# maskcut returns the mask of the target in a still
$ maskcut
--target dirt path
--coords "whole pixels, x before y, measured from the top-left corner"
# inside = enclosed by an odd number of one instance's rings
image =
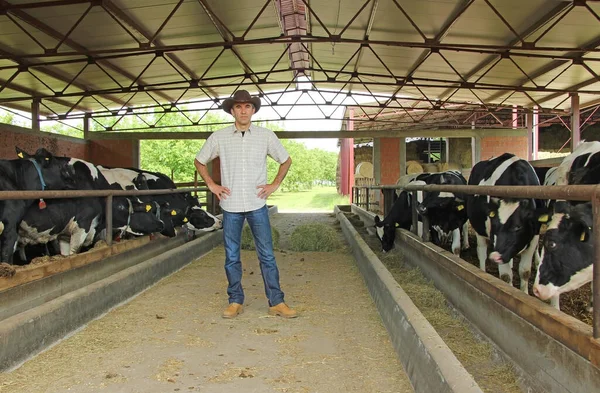
[[[340,228],[332,214],[276,214],[272,222],[281,234],[280,249],[276,254],[287,301],[301,313],[294,321],[267,316],[267,306],[256,255],[253,251],[244,251],[246,304],[246,312],[234,320],[224,320],[219,315],[226,305],[226,279],[222,266],[225,252],[219,247],[102,318],[91,323],[84,329],[10,373],[0,374],[0,392],[5,393],[77,392],[146,393],[161,392],[288,392],[297,393],[320,392],[412,392],[412,388],[393,350],[386,331],[350,254],[344,248],[335,253],[290,252],[288,240],[294,227],[302,223],[317,220]]]

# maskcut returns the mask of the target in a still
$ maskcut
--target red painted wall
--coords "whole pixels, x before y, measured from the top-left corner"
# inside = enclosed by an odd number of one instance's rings
[[[485,160],[502,155],[504,153],[512,153],[521,158],[526,160],[528,159],[527,148],[528,141],[526,136],[522,137],[484,137],[481,141],[481,159]]]
[[[0,124],[0,159],[16,159],[15,145],[32,154],[39,148],[44,147],[54,155],[80,158],[101,165],[123,167],[131,167],[136,166],[137,160],[134,154],[137,142],[124,140],[86,141],[82,139],[43,132],[39,132],[24,128],[10,125]]]
[[[381,171],[381,185],[395,185],[400,175],[400,138],[381,138],[380,151],[381,163],[374,163],[374,165],[380,165]]]
[[[42,132],[36,132],[29,129],[8,125],[0,124],[0,159],[16,159],[15,145],[31,154],[35,153],[36,150],[43,147],[55,155],[81,158],[86,157],[88,147],[86,142],[81,139]]]
[[[134,167],[136,162],[132,156],[134,149],[134,141],[124,140],[104,140],[100,141],[91,141],[89,144],[89,152],[87,160],[97,165],[111,166],[116,167]]]

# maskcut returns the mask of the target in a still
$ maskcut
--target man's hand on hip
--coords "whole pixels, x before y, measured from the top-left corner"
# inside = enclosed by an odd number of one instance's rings
[[[257,189],[261,189],[258,194],[258,197],[262,199],[267,199],[273,192],[277,190],[279,186],[272,183],[273,184],[269,184],[261,185],[257,186]]]

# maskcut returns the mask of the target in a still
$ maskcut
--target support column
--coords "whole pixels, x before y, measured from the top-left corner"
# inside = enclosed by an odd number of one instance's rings
[[[374,178],[375,184],[380,185],[381,183],[381,138],[374,138],[373,141],[373,162],[372,162],[374,170]]]
[[[41,102],[39,98],[34,98],[31,107],[31,120],[32,124],[31,126],[32,130],[36,131],[40,131],[40,121],[39,116],[40,102]]]
[[[577,93],[571,93],[571,141],[570,148],[572,153],[580,142],[580,108],[579,97]]]
[[[528,141],[527,139],[528,147],[528,153],[527,160],[536,160],[538,156],[538,114],[537,107],[534,107],[534,109],[529,110],[526,115],[526,123],[527,133]]]
[[[353,196],[352,189],[354,185],[354,145],[353,138],[344,138],[341,142],[341,147],[340,151],[341,159],[341,194],[350,197],[350,203],[352,203]],[[347,130],[352,131],[354,126],[353,119],[354,110],[351,108],[349,111],[349,118],[347,124]]]
[[[399,143],[399,159],[400,177],[405,176],[406,174],[407,169],[406,160],[406,138],[400,138]]]
[[[82,118],[83,126],[83,138],[84,140],[89,141],[90,123],[90,116],[92,116],[88,113],[87,112],[84,116],[83,120]]]
[[[481,161],[481,137],[477,136],[478,137],[472,137],[471,140],[471,145],[472,155],[471,160],[472,166],[473,166],[480,161]],[[471,129],[475,129],[475,123],[473,120]]]

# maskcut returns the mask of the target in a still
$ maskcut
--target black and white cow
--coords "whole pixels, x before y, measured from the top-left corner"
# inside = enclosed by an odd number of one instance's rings
[[[435,244],[441,245],[450,243],[452,252],[456,255],[460,255],[460,249],[464,250],[469,248],[468,235],[468,226],[467,215],[465,207],[466,195],[457,193],[441,192],[433,191],[435,192],[425,192],[423,200],[417,207],[419,214],[423,215],[427,215],[433,233],[437,238],[432,239]],[[422,181],[425,184],[450,185],[467,185],[467,182],[460,172],[455,170],[451,170],[446,172],[432,173]],[[420,181],[416,181],[412,184],[419,184]]]
[[[541,224],[538,220],[539,209],[543,209],[543,202],[539,200],[489,197],[484,195],[468,195],[467,200],[467,214],[470,222],[477,235],[477,252],[481,270],[485,271],[485,264],[488,257],[488,244],[491,240],[493,249],[488,258],[499,265],[500,278],[512,285],[512,269],[514,256],[520,255],[519,273],[521,290],[528,294],[528,281],[531,274],[532,259],[538,257],[537,249]],[[506,153],[498,157],[477,163],[472,169],[468,183],[470,185],[500,186],[521,185],[540,185],[539,180],[532,166],[525,160],[521,159],[510,153]]]
[[[551,304],[559,309],[559,295],[576,289],[587,283],[592,281],[594,253],[593,242],[592,207],[590,202],[585,203],[561,201],[553,201],[549,209],[549,220],[542,244],[541,259],[536,276],[533,291],[535,296],[543,300],[551,299]],[[600,142],[582,142],[570,155],[566,156],[553,173],[552,185],[585,184],[600,184]]]
[[[175,226],[185,225],[189,229],[195,231],[213,231],[222,228],[222,221],[202,208],[197,199],[189,193],[184,193],[157,195],[153,197],[157,200],[168,204],[175,212],[172,218]],[[147,181],[148,188],[152,190],[165,189],[176,189],[175,183],[167,176],[161,173],[142,170],[133,168],[129,169],[144,175]]]
[[[45,209],[39,209],[35,204],[28,209],[19,226],[19,243],[23,250],[25,246],[35,244],[44,244],[59,239],[62,255],[70,255],[78,252],[83,247],[89,246],[99,238],[99,233],[103,231],[105,237],[105,199],[100,197],[48,199]],[[156,208],[151,205],[130,197],[113,197],[113,225],[114,231],[118,236],[128,233],[137,235],[153,233],[164,229],[164,223],[158,218]],[[110,185],[95,165],[80,159],[56,156],[56,160],[66,162],[74,171],[73,180],[75,188],[79,190],[121,189]],[[52,155],[44,149],[40,149],[35,155]],[[25,256],[21,254],[21,258],[25,260]],[[68,238],[68,245],[64,239]]]
[[[16,148],[19,159],[11,160],[0,160],[0,186],[1,190],[16,191],[28,190],[32,191],[47,190],[73,189],[73,173],[70,167],[63,161],[57,160],[51,155],[37,155],[33,156],[20,149]],[[17,228],[26,212],[28,207],[37,202],[40,209],[47,203],[43,200],[30,200],[16,201],[2,200],[0,204],[0,225],[2,229],[0,235],[0,261],[12,263],[18,236]]]
[[[459,254],[461,246],[461,238],[460,233],[462,228],[464,235],[462,244],[463,248],[468,248],[468,241],[466,229],[467,221],[466,212],[464,208],[464,196],[437,192],[428,192],[424,194],[419,191],[416,196],[419,203],[417,207],[420,214],[427,214],[430,220],[430,229],[433,243],[442,246],[450,241],[453,253]],[[375,216],[375,224],[377,228],[377,235],[382,244],[382,249],[385,253],[393,248],[396,228],[410,229],[412,222],[412,201],[409,192],[402,191],[392,206],[390,212],[382,221],[379,216]],[[438,173],[425,173],[406,176],[401,179],[398,185],[455,184],[466,185],[466,181],[459,171],[447,171]],[[419,222],[418,234],[422,234],[422,226]]]
[[[576,289],[591,281],[593,277],[594,246],[592,223],[593,216],[591,202],[574,205],[565,201],[559,201],[554,204],[554,209],[544,237],[541,252],[541,261],[538,268],[533,289],[534,295],[543,300],[550,299],[553,306],[559,309],[559,295]]]
[[[396,229],[399,228],[409,230],[412,224],[412,202],[410,193],[405,191],[401,191],[393,203],[390,210],[383,220],[377,215],[375,218],[376,234],[382,245],[382,252],[389,252],[394,246]],[[408,184],[417,180],[425,179],[430,174],[420,174],[416,175],[410,175],[402,177],[402,184]]]

